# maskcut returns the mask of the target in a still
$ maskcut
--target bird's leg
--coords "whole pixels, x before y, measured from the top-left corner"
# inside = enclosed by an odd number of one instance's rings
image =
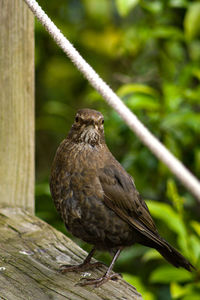
[[[96,250],[96,249],[94,246],[91,251],[90,251],[88,255],[82,263],[78,265],[62,265],[60,268],[61,273],[71,272],[76,271],[74,272],[84,271],[98,267],[103,265],[103,263],[99,262],[92,263],[90,262],[92,257],[94,254]]]
[[[95,287],[99,287],[100,286],[104,283],[111,279],[114,280],[120,279],[121,275],[116,273],[112,274],[109,273],[111,272],[115,262],[120,254],[120,253],[122,249],[120,249],[122,248],[118,249],[114,256],[110,265],[106,272],[102,277],[95,279],[89,278],[85,278],[84,281],[77,284],[81,286],[90,285],[95,285]]]

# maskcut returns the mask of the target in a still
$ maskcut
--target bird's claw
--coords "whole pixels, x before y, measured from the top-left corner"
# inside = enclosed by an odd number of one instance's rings
[[[112,273],[114,274],[106,275],[106,274],[101,277],[96,279],[92,278],[83,278],[75,285],[78,286],[83,286],[90,285],[94,285],[94,287],[99,287],[103,284],[109,280],[117,281],[118,279],[122,277],[121,274],[116,273]]]

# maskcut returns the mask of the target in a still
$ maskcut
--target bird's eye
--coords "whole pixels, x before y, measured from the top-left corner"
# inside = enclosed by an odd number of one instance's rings
[[[104,124],[104,119],[102,119],[101,124]]]
[[[78,122],[79,121],[79,117],[77,116],[76,115],[75,121]]]

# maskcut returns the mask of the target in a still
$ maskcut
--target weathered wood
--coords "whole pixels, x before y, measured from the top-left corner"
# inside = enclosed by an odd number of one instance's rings
[[[106,267],[101,267],[92,271],[79,273],[71,272],[64,275],[58,272],[59,265],[67,263],[68,264],[80,263],[87,254],[64,235],[53,228],[48,224],[20,209],[8,208],[2,208],[0,211],[0,299],[13,300],[33,300],[61,299],[80,300],[101,300],[99,299],[108,300],[142,300],[141,296],[137,292],[135,288],[121,279],[117,281],[109,281],[97,289],[91,286],[81,287],[75,285],[85,276],[97,277],[105,273]]]
[[[0,3],[0,199],[4,201],[8,206],[20,206],[33,212],[34,208],[34,19],[32,14],[23,0],[1,0]]]

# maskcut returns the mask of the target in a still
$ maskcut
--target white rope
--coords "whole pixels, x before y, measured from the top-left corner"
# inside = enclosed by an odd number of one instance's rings
[[[37,18],[43,25],[55,41],[66,54],[70,58],[74,64],[83,74],[88,80],[93,87],[100,93],[110,106],[112,106],[118,113],[126,123],[135,133],[146,146],[166,165],[195,197],[200,201],[200,183],[190,171],[162,145],[159,141],[138,119],[125,105],[121,100],[112,90],[98,75],[94,70],[81,56],[78,52],[73,46],[64,36],[60,31],[45,13],[35,0],[24,0]]]

